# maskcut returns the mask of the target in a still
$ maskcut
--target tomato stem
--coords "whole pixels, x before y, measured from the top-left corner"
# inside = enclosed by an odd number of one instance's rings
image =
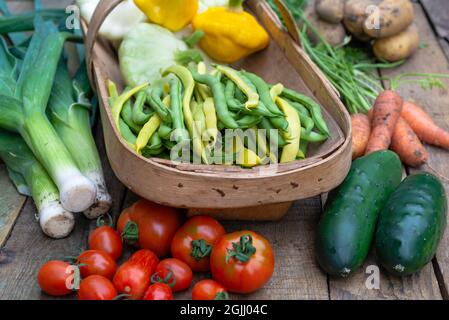
[[[97,218],[96,225],[97,227],[106,226],[112,227],[113,225],[113,220],[111,216],[107,213],[103,215],[102,215]],[[108,222],[106,223],[105,217],[106,218]]]
[[[212,248],[212,246],[208,244],[207,243],[204,239],[200,239],[198,240],[192,240],[191,243],[192,247],[191,256],[197,261],[198,261],[210,255]]]
[[[176,282],[176,277],[174,273],[170,268],[166,268],[169,272],[165,278],[163,279],[160,277],[159,272],[154,273],[151,278],[151,283],[163,283],[167,285],[171,288],[172,288],[175,286]],[[170,283],[170,279],[172,279],[172,280]]]
[[[125,226],[121,234],[121,238],[127,243],[131,245],[137,242],[137,241],[139,237],[139,231],[138,226],[135,222],[131,221],[128,221]]]
[[[220,291],[222,292],[218,292],[215,297],[214,300],[229,300],[230,298],[229,299],[229,294],[225,291]]]
[[[232,249],[228,249],[228,252],[226,258],[226,263],[228,263],[230,258],[234,257],[235,258],[241,262],[247,262],[250,260],[251,256],[255,254],[256,250],[256,248],[252,245],[252,241],[253,241],[252,237],[250,234],[246,234],[241,237],[239,242],[233,242],[232,244],[233,248]]]

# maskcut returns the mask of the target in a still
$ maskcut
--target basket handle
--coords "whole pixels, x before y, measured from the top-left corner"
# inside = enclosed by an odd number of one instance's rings
[[[93,59],[93,52],[96,41],[97,36],[101,26],[110,12],[112,12],[114,8],[120,4],[123,0],[100,0],[91,18],[85,40],[86,58],[87,72],[92,86],[94,86]]]

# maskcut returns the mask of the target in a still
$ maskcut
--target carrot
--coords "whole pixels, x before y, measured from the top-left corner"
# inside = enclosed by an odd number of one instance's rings
[[[416,134],[406,121],[401,117],[400,117],[397,123],[392,138],[391,149],[397,153],[402,162],[412,167],[417,167],[428,161],[429,155],[427,151],[424,147]]]
[[[380,150],[384,150],[388,149],[391,143],[391,138],[400,115],[403,101],[401,97],[396,92],[389,90],[387,90],[380,93],[375,102],[373,108],[372,132],[365,152],[367,154]]]
[[[403,105],[403,109],[401,115],[414,131],[421,140],[426,143],[444,148],[449,150],[449,132],[436,125],[431,117],[421,108],[414,103],[409,101],[405,101]]]
[[[370,123],[373,121],[374,115],[374,108],[372,108],[368,111],[368,115],[367,113]]]
[[[353,160],[363,155],[365,151],[371,132],[371,126],[370,121],[367,115],[359,113],[360,114],[355,114],[351,115],[352,127],[352,158]]]

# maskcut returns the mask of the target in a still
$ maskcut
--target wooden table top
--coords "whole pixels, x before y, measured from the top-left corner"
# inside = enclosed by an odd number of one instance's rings
[[[273,245],[276,258],[276,268],[272,279],[264,288],[253,294],[244,296],[234,296],[235,299],[321,299],[325,300],[354,299],[449,299],[449,228],[447,229],[435,258],[419,272],[409,277],[399,278],[380,271],[380,289],[370,289],[366,284],[372,271],[371,266],[377,266],[375,256],[371,253],[363,266],[352,276],[344,280],[327,276],[317,265],[314,255],[314,245],[315,231],[322,209],[322,197],[318,197],[295,202],[286,217],[278,222],[223,222],[227,231],[249,228],[265,236]],[[79,214],[77,218],[75,230],[68,238],[60,240],[52,240],[43,235],[35,218],[36,210],[32,200],[19,195],[9,180],[4,165],[0,165],[0,299],[53,299],[40,291],[36,279],[38,269],[45,261],[75,254],[87,246],[88,233],[95,227],[95,222],[89,221]],[[449,9],[445,0],[423,0],[415,4],[416,22],[420,31],[422,44],[420,50],[402,66],[387,72],[382,72],[382,76],[391,76],[405,71],[449,73],[449,33],[448,24]],[[404,98],[412,98],[426,109],[440,126],[449,129],[449,95],[447,89],[424,91],[415,85],[402,87],[398,90]],[[115,177],[108,163],[102,136],[101,124],[98,120],[94,128],[97,145],[101,154],[107,183],[114,202],[112,213],[115,217],[126,207],[138,198],[124,187]],[[435,172],[444,177],[449,177],[449,152],[434,147],[426,146],[430,154],[429,164],[420,169]],[[31,7],[32,3],[25,1],[10,1],[10,6],[15,11],[25,10]],[[63,7],[72,1],[69,0],[45,0],[44,5],[50,7]],[[190,297],[189,291],[174,296],[181,299]],[[448,179],[444,179],[447,194],[449,190]],[[407,175],[417,170],[406,168]]]

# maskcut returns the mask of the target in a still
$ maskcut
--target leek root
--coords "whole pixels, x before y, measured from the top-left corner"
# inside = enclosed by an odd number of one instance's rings
[[[39,222],[44,233],[50,237],[55,238],[62,238],[68,235],[72,230],[74,226],[74,218],[73,214],[62,207],[59,198],[58,190],[45,170],[35,158],[31,151],[20,136],[15,134],[0,130],[0,157],[6,164],[10,172],[10,175],[22,179],[23,186],[28,187],[25,189],[20,188],[18,192],[23,192],[28,189],[35,202],[39,215]]]

